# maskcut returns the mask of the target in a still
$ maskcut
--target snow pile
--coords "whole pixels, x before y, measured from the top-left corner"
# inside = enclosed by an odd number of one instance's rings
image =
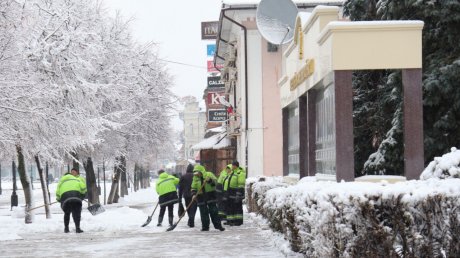
[[[426,180],[430,178],[442,178],[440,179],[449,178],[460,178],[460,151],[453,146],[450,153],[445,154],[441,157],[435,157],[433,161],[430,162],[423,172],[420,177],[421,180]]]
[[[249,212],[258,212],[261,207],[262,203],[258,202],[259,198],[259,193],[264,193],[273,188],[280,187],[286,187],[289,185],[282,182],[282,177],[267,177],[269,178],[261,177],[256,177],[246,179],[246,197],[245,199],[247,206]]]
[[[428,256],[436,257],[443,252],[449,257],[460,257],[460,179],[449,179],[443,180],[432,179],[424,181],[399,182],[394,184],[361,182],[338,183],[334,182],[315,182],[311,180],[301,180],[297,185],[286,187],[275,181],[253,182],[247,184],[249,206],[258,205],[247,209],[256,211],[267,219],[272,229],[283,234],[290,243],[292,250],[302,253],[308,257],[391,257],[395,256],[416,257]]]

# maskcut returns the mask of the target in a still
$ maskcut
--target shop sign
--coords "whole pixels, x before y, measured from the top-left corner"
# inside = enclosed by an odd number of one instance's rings
[[[303,41],[304,41],[303,33],[302,28],[301,21],[300,17],[297,17],[296,24],[296,26],[294,40],[295,45],[298,46],[298,56],[301,61],[303,59],[304,45]]]
[[[308,59],[307,58],[306,63],[298,72],[297,71],[291,79],[290,82],[290,90],[292,91],[294,90],[303,82],[314,73],[314,60],[312,59]]]
[[[228,104],[227,97],[227,96],[225,93],[221,92],[208,92],[207,95],[207,105],[209,106],[213,106],[218,105],[220,106]]]
[[[217,64],[217,68],[216,70],[216,66],[215,68],[213,61],[212,60],[208,60],[207,63],[207,71],[210,72],[219,72],[219,70],[217,70],[217,69],[221,69],[223,68],[223,64]]]
[[[207,77],[207,87],[210,88],[221,88],[225,87],[225,85],[222,81],[220,76],[209,76],[211,77]]]
[[[210,22],[202,22],[201,25],[201,36],[202,40],[211,39],[217,39],[218,27],[219,22],[217,21],[212,21]]]
[[[216,45],[214,44],[208,44],[207,47],[207,56],[214,56],[215,52]]]
[[[225,109],[216,109],[214,110],[208,110],[208,122],[225,122],[227,119],[227,110]]]

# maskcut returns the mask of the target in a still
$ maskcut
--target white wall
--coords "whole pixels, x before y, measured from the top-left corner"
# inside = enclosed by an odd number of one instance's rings
[[[262,63],[261,36],[257,30],[248,30],[248,52],[247,56],[248,60],[248,93],[249,97],[248,106],[249,111],[248,114],[248,124],[249,126],[247,134],[248,138],[248,150],[249,154],[248,159],[248,172],[250,176],[254,176],[263,175],[264,168],[263,163],[264,146],[263,137],[264,130],[262,108]]]

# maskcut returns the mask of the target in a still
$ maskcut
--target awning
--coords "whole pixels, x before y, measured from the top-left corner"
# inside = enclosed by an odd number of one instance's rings
[[[212,136],[203,140],[200,142],[192,146],[193,151],[194,150],[211,149],[221,149],[226,148],[231,146],[231,142],[229,138],[227,138],[227,134],[228,133],[224,132]]]

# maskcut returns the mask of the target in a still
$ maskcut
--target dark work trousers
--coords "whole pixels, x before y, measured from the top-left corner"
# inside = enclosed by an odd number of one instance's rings
[[[233,198],[229,198],[228,201],[227,217],[227,221],[230,225],[234,225],[238,226],[243,224],[243,207],[242,200],[237,200]]]
[[[217,200],[218,214],[221,220],[222,221],[226,220],[226,211],[228,210],[227,206],[228,206],[227,202],[227,198],[224,198],[224,197],[223,193],[218,193],[217,196]]]
[[[168,209],[168,216],[169,224],[173,225],[173,211],[174,203],[172,203],[164,206],[160,206],[160,210],[159,219],[158,223],[162,223],[165,212],[166,210],[166,206]]]
[[[193,203],[193,205],[192,203],[187,211],[188,217],[188,226],[192,227],[194,226],[195,216],[197,208],[197,204],[195,200]],[[185,206],[188,207],[193,198],[191,197],[184,197],[185,201]]]
[[[198,205],[198,206],[200,210],[200,214],[202,225],[202,229],[209,229],[209,226],[210,222],[209,217],[211,217],[211,220],[215,229],[219,229],[222,228],[221,221],[218,214],[218,210],[215,202],[211,203],[205,203],[202,205]]]
[[[70,201],[66,202],[63,209],[64,213],[64,224],[67,229],[69,226],[70,219],[70,215],[72,212],[73,221],[74,219],[75,226],[78,230],[80,228],[80,224],[82,207],[82,202],[74,201]]]

